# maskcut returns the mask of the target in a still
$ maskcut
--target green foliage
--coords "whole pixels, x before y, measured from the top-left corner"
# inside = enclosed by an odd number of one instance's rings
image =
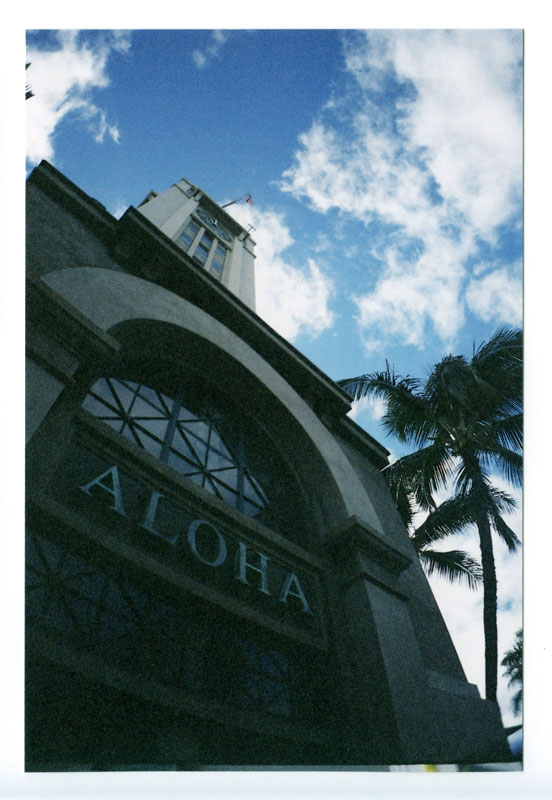
[[[500,664],[506,668],[503,674],[509,678],[509,687],[519,683],[519,688],[512,699],[512,709],[517,716],[520,712],[522,707],[523,693],[523,634],[521,628],[516,633],[514,644],[511,649],[506,652]]]
[[[511,497],[492,486],[489,476],[492,469],[514,486],[522,484],[523,402],[522,335],[520,330],[499,329],[490,340],[474,350],[471,361],[462,356],[447,356],[434,366],[425,384],[409,376],[401,377],[386,363],[386,370],[338,381],[354,400],[371,394],[385,401],[384,429],[417,449],[385,469],[387,482],[427,572],[436,571],[450,579],[465,579],[472,588],[483,580],[487,697],[496,701],[497,668],[496,595],[496,577],[491,532],[500,537],[512,552],[519,546],[519,540],[503,518],[503,514],[513,510],[515,503]],[[470,524],[478,528],[482,565],[462,551],[441,552],[432,550],[431,544],[466,529]],[[420,527],[412,531],[413,515],[418,508],[429,513]],[[437,507],[435,495],[451,488],[454,495]]]

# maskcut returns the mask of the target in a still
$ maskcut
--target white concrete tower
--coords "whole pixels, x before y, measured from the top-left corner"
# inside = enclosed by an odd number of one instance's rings
[[[248,231],[243,228],[220,206],[201,190],[183,178],[163,193],[150,192],[138,208],[139,212],[179,246],[200,266],[242,300],[246,305],[255,311],[254,257],[254,242]]]

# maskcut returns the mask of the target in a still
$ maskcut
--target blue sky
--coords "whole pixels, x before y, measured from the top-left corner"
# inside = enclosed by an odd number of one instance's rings
[[[138,205],[150,189],[161,191],[185,176],[222,204],[250,192],[255,205],[236,204],[229,210],[241,223],[255,226],[257,312],[334,380],[383,368],[387,359],[399,373],[422,377],[448,352],[470,355],[473,346],[490,337],[498,325],[520,326],[522,310],[522,33],[515,30],[144,30],[131,31],[30,31],[27,37],[28,80],[36,94],[27,104],[27,170],[45,158],[118,217],[129,205]],[[431,582],[469,678],[483,693],[482,596],[435,580]],[[521,623],[521,556],[511,557],[497,544],[500,616],[499,651],[509,648]],[[353,411],[354,419],[398,456],[405,451],[380,428],[381,406],[364,400]],[[499,696],[506,724],[513,724],[508,691],[502,679]],[[475,537],[470,534],[451,544],[478,551]],[[521,515],[509,521],[521,534]]]

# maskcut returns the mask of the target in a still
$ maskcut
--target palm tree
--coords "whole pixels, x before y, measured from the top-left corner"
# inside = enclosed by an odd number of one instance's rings
[[[443,551],[433,549],[432,545],[448,536],[461,533],[466,526],[473,523],[473,518],[465,500],[461,498],[451,498],[432,510],[418,527],[413,526],[417,508],[411,489],[405,487],[404,482],[393,470],[394,465],[400,470],[400,461],[390,467],[386,468],[385,475],[401,517],[426,573],[430,577],[434,572],[451,581],[465,581],[470,589],[475,589],[480,585],[482,578],[482,569],[479,561],[463,550],[451,550]]]
[[[447,356],[435,365],[424,386],[415,378],[396,376],[387,363],[385,371],[338,381],[356,400],[370,393],[386,401],[384,427],[404,442],[420,448],[388,467],[388,480],[393,492],[410,493],[419,508],[435,513],[437,508],[434,495],[452,485],[455,491],[446,510],[450,517],[464,514],[478,529],[483,579],[483,617],[485,641],[486,698],[496,701],[498,660],[497,637],[497,585],[492,536],[493,530],[513,552],[519,544],[518,538],[501,516],[515,507],[512,497],[492,486],[489,475],[492,466],[513,485],[521,486],[522,477],[522,336],[520,330],[499,329],[490,340],[475,350],[470,361],[463,356]]]
[[[519,688],[512,699],[512,706],[515,716],[521,712],[523,692],[522,686],[523,678],[523,639],[522,628],[516,632],[514,644],[511,649],[506,652],[501,662],[502,666],[506,667],[504,675],[509,677],[509,681],[508,685],[519,684]]]
[[[25,100],[29,99],[34,96],[34,93],[31,88],[29,84],[26,84],[25,91]],[[25,65],[25,70],[27,70],[31,64],[28,61]]]

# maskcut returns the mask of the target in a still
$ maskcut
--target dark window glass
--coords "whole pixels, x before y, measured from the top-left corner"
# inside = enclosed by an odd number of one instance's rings
[[[184,245],[186,250],[190,247],[200,229],[200,225],[192,219],[188,223],[185,228],[180,235],[179,238],[180,243]]]
[[[227,249],[219,240],[219,238],[230,240],[228,233],[223,234],[222,229],[218,239],[213,231],[206,229],[204,225],[200,223],[191,217],[184,229],[178,236],[177,241],[183,249],[189,252],[194,242],[199,231],[203,231],[200,239],[195,249],[191,254],[193,258],[203,265],[205,265],[214,243],[215,243],[213,254],[210,264],[210,270],[214,276],[221,279],[227,255]]]
[[[193,256],[196,259],[201,263],[204,264],[207,259],[211,246],[213,242],[214,238],[209,232],[205,231],[197,246]]]
[[[215,271],[215,273],[222,274],[226,257],[226,248],[219,244],[218,243],[214,251],[213,258],[211,264],[211,269]]]
[[[122,572],[108,574],[43,536],[30,533],[27,537],[27,571],[26,610],[28,622],[39,626],[51,635],[72,642],[82,648],[97,652],[103,662],[126,669],[160,683],[233,705],[257,708],[278,715],[288,716],[294,712],[293,703],[299,693],[295,687],[296,676],[289,656],[274,648],[235,635],[222,625],[202,622],[200,618],[189,616],[170,601],[163,600],[134,586]]]

